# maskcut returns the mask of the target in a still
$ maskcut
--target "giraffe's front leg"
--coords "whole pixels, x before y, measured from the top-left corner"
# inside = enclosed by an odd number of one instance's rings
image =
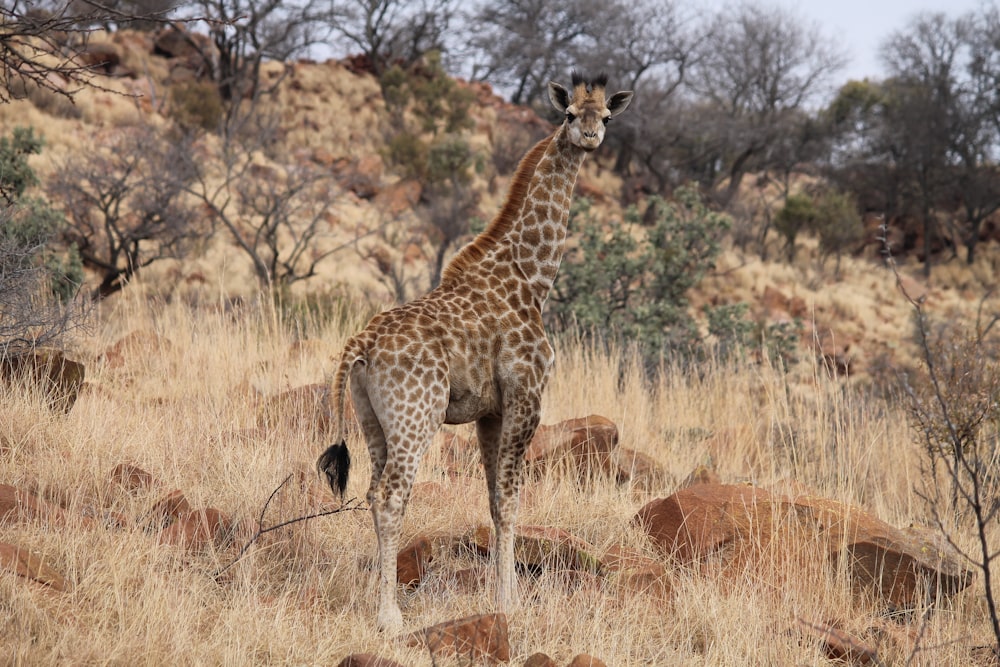
[[[520,394],[513,397],[509,404],[505,401],[499,446],[497,453],[496,478],[491,505],[495,506],[494,519],[496,534],[497,603],[500,610],[505,612],[516,600],[516,584],[514,550],[514,536],[519,506],[519,494],[523,473],[524,454],[539,422],[540,396]]]

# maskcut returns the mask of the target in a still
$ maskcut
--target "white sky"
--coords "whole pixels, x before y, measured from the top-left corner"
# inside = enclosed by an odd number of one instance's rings
[[[865,0],[785,0],[779,5],[787,7],[807,21],[815,23],[823,34],[834,40],[843,50],[849,59],[847,66],[837,78],[841,84],[849,79],[884,78],[884,72],[879,56],[880,44],[892,33],[906,28],[913,17],[923,11],[942,12],[951,17],[956,17],[978,7],[980,3],[976,0]]]

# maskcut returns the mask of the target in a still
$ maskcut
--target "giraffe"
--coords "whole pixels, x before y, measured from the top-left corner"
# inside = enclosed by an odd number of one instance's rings
[[[384,630],[400,629],[404,620],[396,597],[396,560],[403,517],[420,460],[441,424],[475,423],[496,537],[496,603],[504,612],[515,596],[514,532],[525,451],[539,423],[542,394],[555,358],[540,316],[561,262],[573,189],[584,157],[602,143],[608,121],[626,109],[634,93],[625,90],[606,97],[606,74],[589,80],[573,72],[571,92],[553,81],[548,84],[549,99],[564,118],[554,133],[537,143],[520,162],[501,210],[487,228],[453,257],[444,270],[440,285],[422,297],[375,316],[365,329],[347,341],[334,373],[330,395],[334,442],[317,460],[317,470],[336,494],[344,495],[350,464],[345,435],[345,394],[348,381],[357,418],[364,434],[373,466],[367,495],[378,543],[378,627]]]

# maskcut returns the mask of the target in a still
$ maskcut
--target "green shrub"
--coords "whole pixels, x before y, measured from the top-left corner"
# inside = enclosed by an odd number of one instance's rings
[[[213,131],[220,126],[225,112],[222,100],[216,86],[209,82],[193,81],[174,85],[170,90],[171,116],[182,128],[189,130],[197,130]]]
[[[845,250],[849,251],[864,239],[863,223],[858,213],[855,200],[851,195],[835,191],[829,191],[820,198],[816,205],[816,212],[814,225],[819,236],[819,245],[821,257],[824,261],[832,255],[836,256],[836,276],[840,275],[841,257]]]
[[[812,225],[817,213],[812,200],[804,194],[796,194],[787,196],[784,206],[779,211],[775,218],[775,227],[785,240],[788,263],[794,262],[795,252],[795,245],[798,234]]]

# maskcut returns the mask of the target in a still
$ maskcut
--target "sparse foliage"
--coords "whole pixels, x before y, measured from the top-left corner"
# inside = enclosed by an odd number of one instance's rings
[[[730,223],[726,216],[708,211],[694,189],[680,189],[673,203],[652,197],[647,205],[655,209],[655,224],[642,235],[635,233],[642,217],[635,207],[628,210],[623,224],[616,224],[607,229],[591,214],[586,199],[576,202],[571,212],[571,226],[578,228],[579,248],[568,253],[550,296],[548,315],[554,328],[562,331],[576,324],[592,334],[622,338],[639,344],[648,360],[655,362],[661,355],[677,353],[691,356],[698,347],[700,339],[695,320],[689,310],[689,291],[713,267],[720,250],[721,236]]]
[[[102,143],[71,157],[57,170],[48,183],[48,190],[63,206],[69,223],[63,237],[78,248],[84,266],[98,274],[101,281],[92,295],[96,298],[106,297],[124,288],[130,279],[143,268],[161,259],[184,257],[196,242],[207,234],[196,209],[187,199],[185,194],[194,174],[186,157],[192,149],[183,142],[163,136],[150,127],[140,126],[119,131]]]
[[[26,158],[41,151],[43,143],[30,129],[16,128],[11,137],[0,137],[0,193],[4,194],[0,207],[0,357],[23,352],[35,346],[57,343],[65,332],[83,323],[83,312],[73,303],[83,279],[79,258],[73,247],[66,249],[58,247],[56,240],[65,223],[63,216],[42,199],[27,195],[28,188],[38,181]]]
[[[787,197],[783,206],[774,217],[774,227],[785,240],[787,262],[791,263],[795,261],[796,240],[800,232],[810,228],[814,224],[817,213],[811,198],[804,194],[794,194]]]

